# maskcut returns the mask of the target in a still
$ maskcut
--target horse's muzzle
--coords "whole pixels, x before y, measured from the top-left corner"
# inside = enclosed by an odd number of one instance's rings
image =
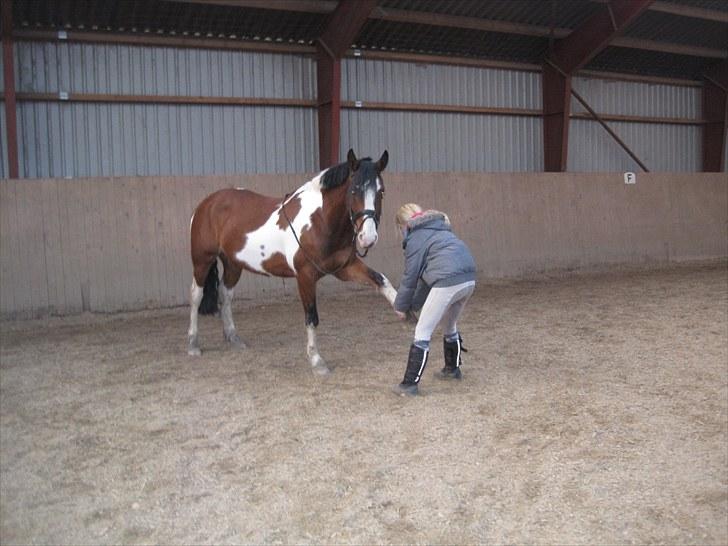
[[[361,251],[365,251],[370,249],[375,246],[378,240],[378,235],[374,232],[373,236],[361,233],[357,236],[356,241],[357,249]]]

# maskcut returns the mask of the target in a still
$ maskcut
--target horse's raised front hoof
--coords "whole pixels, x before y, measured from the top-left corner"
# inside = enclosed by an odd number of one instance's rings
[[[224,334],[224,338],[234,349],[241,350],[246,349],[247,347],[246,343],[240,338],[236,332],[229,334]]]
[[[312,369],[315,375],[323,376],[330,375],[331,371],[324,360],[322,359],[320,355],[316,354],[309,360],[311,361]]]
[[[312,366],[312,370],[315,375],[322,376],[327,376],[331,374],[331,369],[326,366],[325,364],[321,363],[316,365]]]

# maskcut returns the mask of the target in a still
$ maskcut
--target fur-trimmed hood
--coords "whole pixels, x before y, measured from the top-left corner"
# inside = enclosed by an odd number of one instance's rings
[[[431,223],[435,224],[439,222],[440,222],[449,229],[450,223],[449,217],[444,213],[436,210],[428,210],[415,214],[407,223],[408,230],[413,230],[424,225]],[[437,228],[434,224],[432,227]]]

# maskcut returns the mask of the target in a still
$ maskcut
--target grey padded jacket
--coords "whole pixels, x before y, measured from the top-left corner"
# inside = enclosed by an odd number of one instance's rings
[[[438,211],[427,211],[407,222],[408,231],[402,243],[405,257],[405,267],[393,308],[399,311],[417,310],[421,308],[431,288],[435,286],[451,286],[476,279],[476,268],[474,260],[466,244],[453,233],[447,215]]]

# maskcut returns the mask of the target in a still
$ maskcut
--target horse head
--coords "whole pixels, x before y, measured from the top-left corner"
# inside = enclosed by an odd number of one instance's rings
[[[351,148],[347,155],[347,162],[350,170],[349,203],[350,219],[356,234],[357,253],[361,256],[365,255],[368,250],[376,244],[378,237],[378,228],[381,215],[382,201],[385,189],[381,174],[388,162],[388,152],[385,150],[379,160],[373,163],[370,158],[358,159]]]

